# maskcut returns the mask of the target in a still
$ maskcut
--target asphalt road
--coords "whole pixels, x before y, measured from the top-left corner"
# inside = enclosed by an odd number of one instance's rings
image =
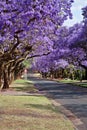
[[[48,96],[52,98],[56,102],[61,104],[61,108],[65,108],[64,113],[67,117],[71,119],[74,124],[78,129],[79,130],[87,130],[87,89],[85,88],[83,88],[76,86],[68,84],[61,83],[54,81],[42,79],[35,77],[30,75],[29,78],[34,83],[41,93],[45,93]]]

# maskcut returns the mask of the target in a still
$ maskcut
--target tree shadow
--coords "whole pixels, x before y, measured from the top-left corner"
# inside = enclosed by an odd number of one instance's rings
[[[82,97],[82,96],[86,96],[87,94],[87,88],[83,88],[79,86],[79,87],[75,85],[62,83],[58,83],[54,82],[46,81],[41,80],[41,82],[36,79],[37,81],[36,86],[37,90],[38,88],[40,92],[46,92],[46,94],[47,94],[54,97],[54,99],[78,99]]]
[[[66,105],[62,105],[73,113],[79,118],[80,116],[80,118],[83,117],[83,118],[87,117],[87,104],[64,104]]]
[[[54,106],[51,104],[44,105],[38,104],[26,104],[24,105],[28,108],[31,107],[36,109],[45,110],[51,111],[57,113],[58,113],[59,110],[58,107]]]
[[[13,87],[12,88],[17,91],[27,92],[29,93],[32,92],[30,93],[34,92],[37,92],[36,88],[31,84],[33,83],[29,83],[27,82],[25,83],[15,83]]]

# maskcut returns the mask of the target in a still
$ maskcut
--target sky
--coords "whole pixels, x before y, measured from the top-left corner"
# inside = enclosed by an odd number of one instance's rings
[[[72,5],[71,11],[73,15],[73,19],[71,20],[69,19],[66,21],[64,23],[65,26],[71,26],[75,24],[75,23],[79,23],[83,20],[83,16],[82,15],[81,16],[82,12],[81,8],[85,7],[87,4],[87,0],[74,0],[74,3]]]

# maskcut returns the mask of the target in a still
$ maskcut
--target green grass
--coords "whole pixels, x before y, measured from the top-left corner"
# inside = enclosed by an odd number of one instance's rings
[[[3,93],[0,93],[0,126],[0,130],[74,130],[72,123],[68,120],[61,114],[59,109],[53,106],[51,102],[45,97],[41,95],[33,96],[22,96],[16,95],[18,96],[3,95]],[[22,80],[18,80],[14,82],[14,87],[16,83],[16,87],[15,91],[17,89],[17,85],[20,86],[22,82],[24,86],[21,87],[27,86],[26,85],[26,83],[30,83],[28,85],[28,87],[31,87],[31,83],[33,88],[34,88],[33,84],[30,82],[29,82]],[[24,88],[20,89],[23,90],[23,89]]]
[[[22,79],[17,79],[19,80],[15,80],[11,86],[14,90],[18,91],[27,92],[34,92],[32,93],[37,92],[39,91],[33,86],[33,85],[31,81]]]
[[[80,82],[75,84],[78,85],[82,87],[87,87],[87,82]]]
[[[0,118],[1,120],[0,125],[0,129],[3,130],[74,130],[71,123],[68,120],[64,119],[63,115],[61,115],[58,111],[58,110],[56,111],[55,107],[53,107],[51,103],[46,97],[40,96],[6,96],[0,95]]]
[[[19,82],[19,84],[22,83],[31,83],[33,82],[28,80],[22,79],[18,79],[13,82],[18,84]]]
[[[87,81],[84,81],[84,80],[81,82],[78,80],[64,79],[60,80],[57,81],[59,82],[72,84],[83,87],[87,87]]]
[[[65,83],[76,83],[80,81],[76,80],[66,79],[57,80],[60,82]]]

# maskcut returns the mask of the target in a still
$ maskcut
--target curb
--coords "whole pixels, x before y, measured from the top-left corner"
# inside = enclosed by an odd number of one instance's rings
[[[78,118],[69,110],[68,110],[59,103],[54,100],[53,99],[49,97],[49,98],[54,106],[57,107],[59,107],[60,112],[64,115],[66,119],[68,119],[73,123],[74,127],[75,130],[79,130],[78,127],[78,126],[83,125],[83,122]]]
[[[64,107],[59,103],[52,99],[52,97],[46,93],[44,93],[44,97],[45,96],[50,100],[54,107],[58,107],[60,112],[63,114],[64,118],[65,118],[71,121],[73,125],[74,130],[79,130],[77,127],[77,125],[81,125],[82,123],[76,116]],[[35,86],[39,88],[39,85],[35,84]],[[40,90],[39,93],[41,93]]]

